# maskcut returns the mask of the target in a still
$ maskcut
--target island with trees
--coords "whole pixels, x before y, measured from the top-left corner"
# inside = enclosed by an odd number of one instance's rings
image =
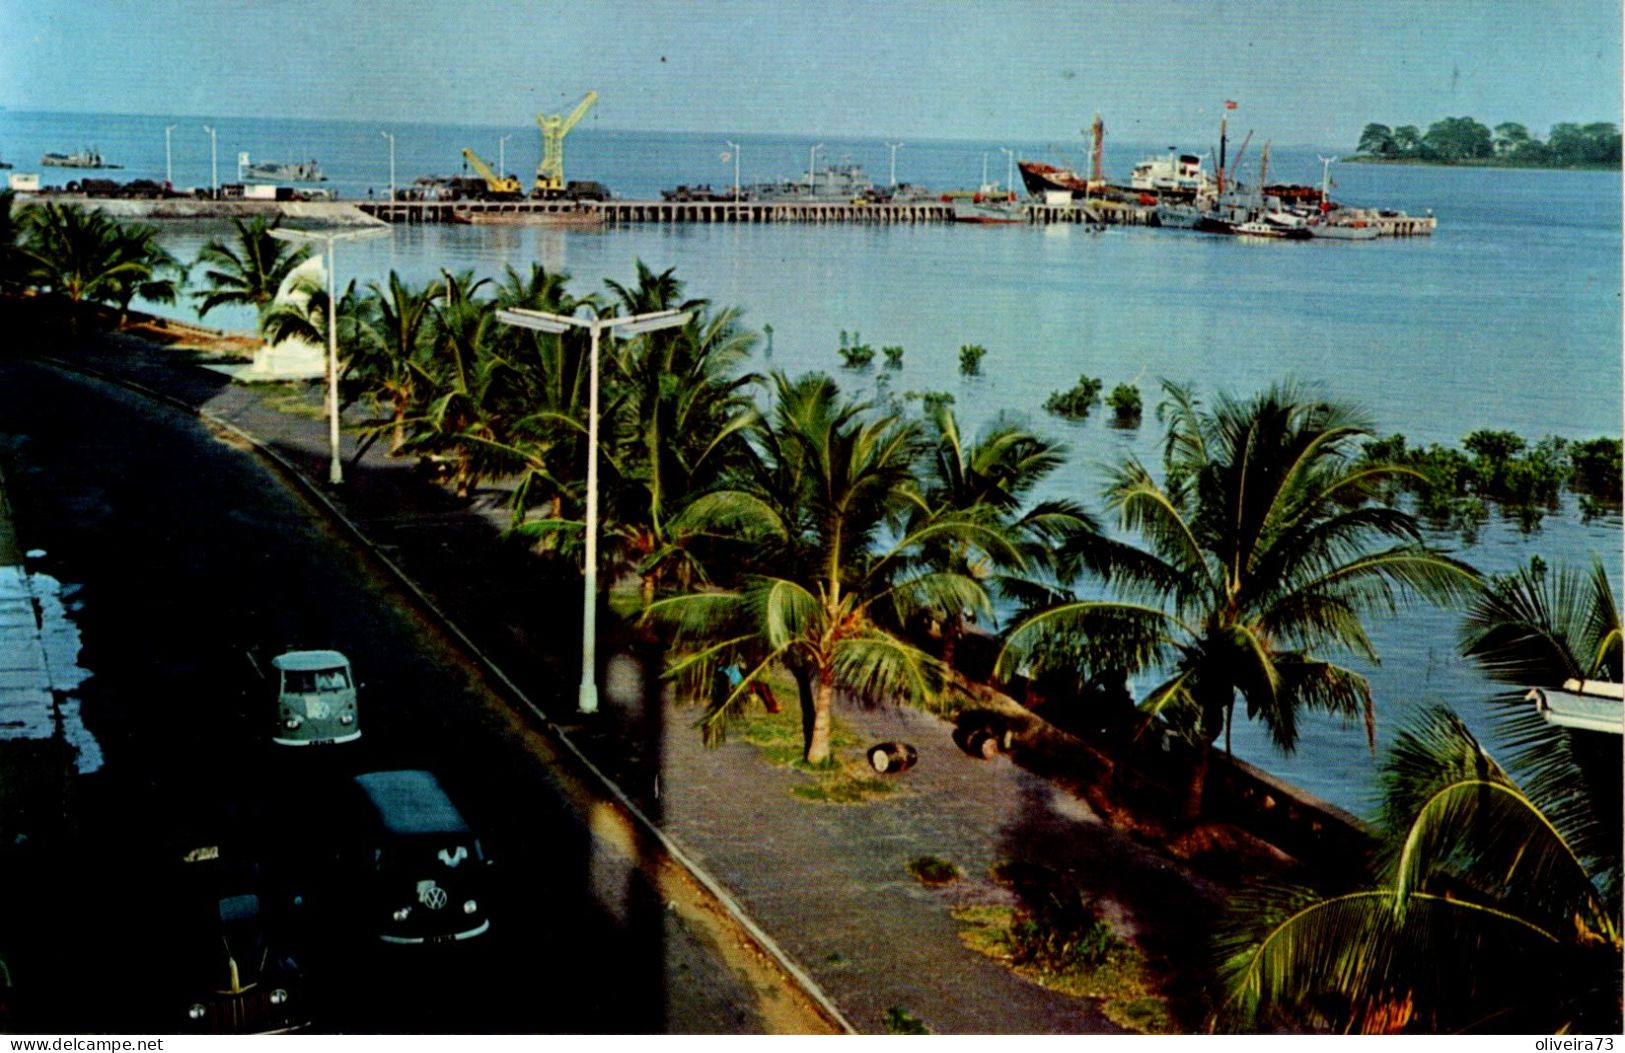
[[[1360,162],[1388,162],[1503,167],[1578,168],[1619,168],[1621,163],[1621,133],[1617,125],[1603,121],[1586,124],[1555,123],[1543,142],[1519,122],[1498,123],[1493,129],[1470,117],[1448,117],[1430,124],[1425,133],[1412,124],[1393,127],[1378,123],[1367,123],[1361,134],[1355,155],[1344,160]]]

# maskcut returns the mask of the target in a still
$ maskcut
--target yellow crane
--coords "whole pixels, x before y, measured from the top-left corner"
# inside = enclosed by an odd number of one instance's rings
[[[597,101],[597,91],[589,91],[568,116],[538,114],[536,119],[542,136],[543,156],[537,169],[534,191],[535,196],[547,197],[558,196],[566,189],[564,174],[563,139]]]
[[[461,151],[465,160],[484,181],[489,195],[501,197],[522,197],[520,181],[516,178],[497,174],[477,155],[471,149],[465,148]]]

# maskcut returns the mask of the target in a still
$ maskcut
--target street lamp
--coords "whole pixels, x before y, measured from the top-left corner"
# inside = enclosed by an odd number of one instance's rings
[[[896,167],[896,156],[897,150],[905,144],[901,142],[884,144],[890,149],[890,185],[894,188],[897,184],[895,169]]]
[[[389,198],[392,203],[396,198],[395,138],[392,133],[381,131],[381,136],[389,140],[390,175],[389,180]]]
[[[219,187],[217,165],[217,141],[215,128],[206,125],[202,127],[211,138],[211,188],[214,196],[218,196]]]
[[[823,148],[824,144],[820,143],[810,147],[809,168],[809,196],[813,196],[816,192],[815,171],[815,158],[817,151]]]
[[[172,124],[165,126],[166,177],[166,182],[173,187],[172,166],[171,134],[176,126]]]
[[[1000,147],[999,149],[1007,155],[1007,178],[1005,186],[1007,193],[1013,191],[1014,168],[1014,152],[1011,148]]]
[[[595,679],[595,643],[598,512],[598,441],[599,335],[603,329],[617,329],[626,336],[635,335],[683,325],[690,319],[692,312],[673,309],[632,316],[580,318],[517,308],[496,312],[501,323],[553,334],[561,334],[572,328],[588,329],[590,336],[589,401],[586,526],[586,545],[584,575],[582,647],[582,668],[577,710],[584,715],[598,712],[598,694]]]
[[[734,201],[736,205],[740,203],[741,198],[740,183],[740,145],[731,141],[725,141],[726,145],[732,148],[735,172],[734,195]]]
[[[512,132],[499,137],[499,156],[498,175],[506,179],[507,174],[505,163],[505,144],[507,139],[512,137]]]
[[[326,264],[328,293],[327,318],[328,353],[327,371],[328,381],[330,459],[329,482],[335,485],[343,483],[342,465],[340,453],[339,418],[335,260],[334,244],[338,241],[350,241],[381,236],[390,232],[386,224],[375,227],[338,231],[317,232],[278,228],[268,231],[272,237],[289,242],[310,244],[325,243],[327,256]]]

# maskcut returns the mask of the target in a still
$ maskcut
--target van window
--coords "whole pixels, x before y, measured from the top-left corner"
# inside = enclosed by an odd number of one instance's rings
[[[328,670],[288,670],[284,672],[284,684],[283,693],[288,694],[306,694],[346,690],[350,685],[348,671],[341,667]]]

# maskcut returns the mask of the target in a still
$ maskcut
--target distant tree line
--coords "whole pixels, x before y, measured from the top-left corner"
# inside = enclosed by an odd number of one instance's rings
[[[1490,128],[1470,117],[1451,117],[1432,123],[1424,133],[1411,124],[1393,128],[1379,123],[1366,124],[1356,149],[1360,155],[1374,159],[1417,160],[1438,163],[1491,163],[1545,167],[1580,167],[1619,166],[1621,161],[1621,132],[1615,124],[1606,122],[1584,124],[1560,123],[1553,125],[1544,143],[1523,125],[1511,121]]]

